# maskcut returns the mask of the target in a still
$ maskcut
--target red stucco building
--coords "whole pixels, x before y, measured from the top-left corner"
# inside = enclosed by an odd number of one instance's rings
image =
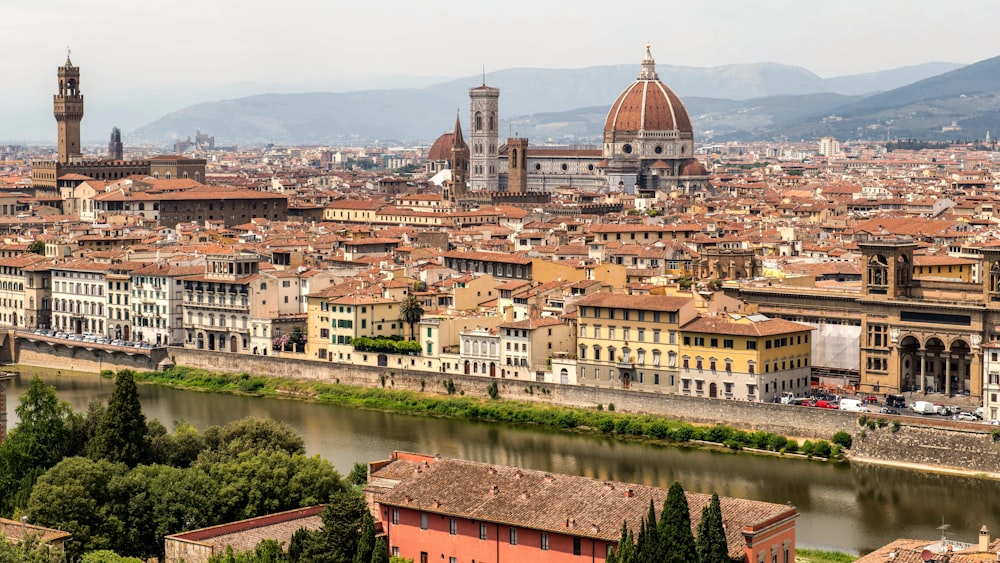
[[[394,452],[390,459],[369,464],[369,477],[365,492],[369,505],[387,536],[391,554],[413,559],[418,563],[582,562],[602,562],[617,544],[623,520],[637,532],[651,500],[659,512],[668,493],[665,489],[515,468],[411,453]],[[730,557],[750,563],[790,563],[795,561],[795,520],[799,512],[792,506],[729,498],[720,498]],[[702,508],[710,502],[710,495],[687,493],[693,531],[697,530]]]

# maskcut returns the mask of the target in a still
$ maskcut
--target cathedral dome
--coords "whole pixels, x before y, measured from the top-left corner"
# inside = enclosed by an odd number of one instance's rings
[[[611,134],[644,131],[678,131],[688,137],[692,134],[692,125],[686,109],[677,95],[658,79],[655,69],[655,63],[647,46],[646,54],[642,62],[642,69],[636,81],[627,87],[618,97],[611,107],[606,120],[604,131],[606,135]]]
[[[454,133],[445,133],[438,138],[433,144],[430,149],[427,157],[429,161],[450,161],[451,157],[451,151],[454,138]],[[463,152],[466,160],[468,160],[470,152],[467,144],[462,139]]]
[[[707,169],[699,160],[692,158],[685,160],[681,167],[679,173],[680,176],[705,176],[709,175],[709,171]]]

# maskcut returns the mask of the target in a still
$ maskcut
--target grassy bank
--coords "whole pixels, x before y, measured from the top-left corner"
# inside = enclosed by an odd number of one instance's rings
[[[795,558],[798,563],[850,563],[855,561],[856,557],[846,553],[834,551],[796,548]]]
[[[303,399],[344,406],[409,414],[539,426],[558,430],[594,433],[611,437],[652,441],[673,444],[687,444],[697,441],[709,442],[735,451],[750,448],[782,454],[787,453],[830,459],[842,458],[839,447],[824,440],[798,442],[780,435],[760,431],[748,432],[721,425],[703,427],[657,416],[614,412],[614,404],[602,405],[595,409],[587,409],[553,406],[510,400],[465,397],[455,393],[455,385],[445,381],[440,394],[424,393],[382,388],[371,388],[242,374],[220,373],[185,367],[176,367],[160,372],[144,372],[135,374],[137,380],[183,389]],[[497,396],[495,382],[489,391],[492,398]],[[101,375],[111,376],[108,370]]]

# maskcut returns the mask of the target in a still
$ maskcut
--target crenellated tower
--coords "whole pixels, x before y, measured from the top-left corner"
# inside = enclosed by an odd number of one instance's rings
[[[58,68],[58,92],[54,97],[54,115],[58,125],[58,162],[65,163],[78,159],[82,155],[80,142],[81,134],[80,124],[84,113],[84,99],[80,89],[80,70],[71,63],[69,51],[64,65]]]

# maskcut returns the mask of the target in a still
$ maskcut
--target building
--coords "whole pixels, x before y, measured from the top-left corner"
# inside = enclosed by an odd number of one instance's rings
[[[88,333],[101,336],[105,333],[106,313],[106,282],[105,277],[110,265],[84,260],[80,260],[51,267],[52,283],[52,323],[54,329],[73,334]]]
[[[321,515],[325,505],[321,505],[282,512],[230,523],[164,536],[165,563],[207,563],[212,556],[223,556],[229,547],[236,553],[251,552],[262,541],[266,539],[274,540],[287,547],[294,533],[300,529],[315,531],[323,526]]]
[[[107,159],[109,160],[118,161],[123,160],[123,144],[121,138],[121,132],[118,127],[114,127],[112,130],[108,147]]]
[[[470,105],[470,130],[469,191],[478,191],[495,192],[499,190],[499,155],[498,110],[499,89],[487,86],[484,81],[483,85],[469,89]]]
[[[771,319],[762,315],[744,315],[731,314],[719,316],[700,316],[680,327],[681,340],[680,392],[685,395],[714,398],[773,401],[786,391],[801,396],[809,390],[811,373],[811,338],[812,327],[782,319]]]
[[[693,299],[658,295],[630,295],[599,293],[576,300],[578,333],[577,380],[579,384],[613,388],[672,393],[679,392],[678,381],[679,329],[697,316]]]
[[[878,548],[856,560],[855,563],[978,563],[997,561],[1000,557],[1000,540],[991,540],[989,529],[984,524],[979,533],[978,543],[968,543],[947,539],[943,534],[939,540],[915,539],[897,539],[884,546]]]
[[[257,277],[259,266],[259,256],[255,253],[220,249],[207,255],[204,274],[182,277],[184,295],[183,306],[184,347],[202,350],[214,350],[235,353],[250,353],[250,300],[253,293],[251,286]]]
[[[48,263],[47,259],[39,255],[27,253],[16,257],[0,258],[0,323],[5,325],[23,328],[32,327],[38,314],[30,312],[35,308],[35,302],[28,303],[25,285],[26,274],[24,269],[40,263]]]
[[[555,562],[602,561],[617,546],[623,521],[636,533],[652,502],[659,516],[668,491],[658,488],[418,454],[394,452],[389,459],[370,463],[368,483],[364,490],[369,505],[386,534],[391,554],[423,563],[445,561],[451,563],[474,561],[506,562],[535,561]],[[792,506],[723,497],[720,502],[731,559],[751,563],[795,560],[795,521],[799,512]],[[710,503],[711,495],[686,493],[693,534],[699,525],[702,508]]]
[[[53,98],[53,113],[57,122],[58,152],[57,160],[51,161],[40,160],[32,162],[32,184],[35,189],[40,188],[54,190],[59,186],[59,180],[69,174],[81,175],[96,180],[118,180],[134,175],[161,177],[190,178],[200,182],[204,180],[206,163],[205,159],[190,159],[173,156],[165,156],[142,160],[121,160],[120,132],[117,128],[113,131],[108,160],[83,160],[81,145],[81,124],[84,113],[84,98],[80,86],[80,68],[73,65],[68,54],[65,63],[57,69],[57,92]],[[118,158],[111,158],[112,153]]]
[[[65,551],[65,544],[72,538],[72,534],[60,530],[48,528],[27,523],[28,516],[24,516],[21,521],[0,518],[0,541],[8,541],[15,544],[19,544],[29,537],[34,537],[41,543],[49,546],[52,550]],[[4,435],[0,430],[0,439]]]
[[[819,154],[826,157],[832,157],[840,155],[840,145],[836,138],[829,136],[821,138],[819,145]]]
[[[130,319],[130,330],[126,326],[120,335],[115,321],[115,338],[147,342],[156,345],[179,345],[185,340],[183,307],[185,295],[183,277],[200,274],[204,269],[199,266],[180,266],[163,263],[154,263],[131,270],[129,281],[131,287],[126,289],[131,298],[130,311],[126,311],[125,321]]]
[[[500,325],[502,375],[551,382],[553,376],[559,376],[552,373],[551,361],[554,356],[565,357],[573,355],[576,342],[574,335],[574,327],[553,316],[546,317],[533,317],[518,321],[506,323]]]
[[[442,252],[444,265],[459,272],[479,274],[484,273],[488,274],[499,280],[532,280],[532,259],[521,255],[492,252],[473,251],[469,252],[456,251]]]

